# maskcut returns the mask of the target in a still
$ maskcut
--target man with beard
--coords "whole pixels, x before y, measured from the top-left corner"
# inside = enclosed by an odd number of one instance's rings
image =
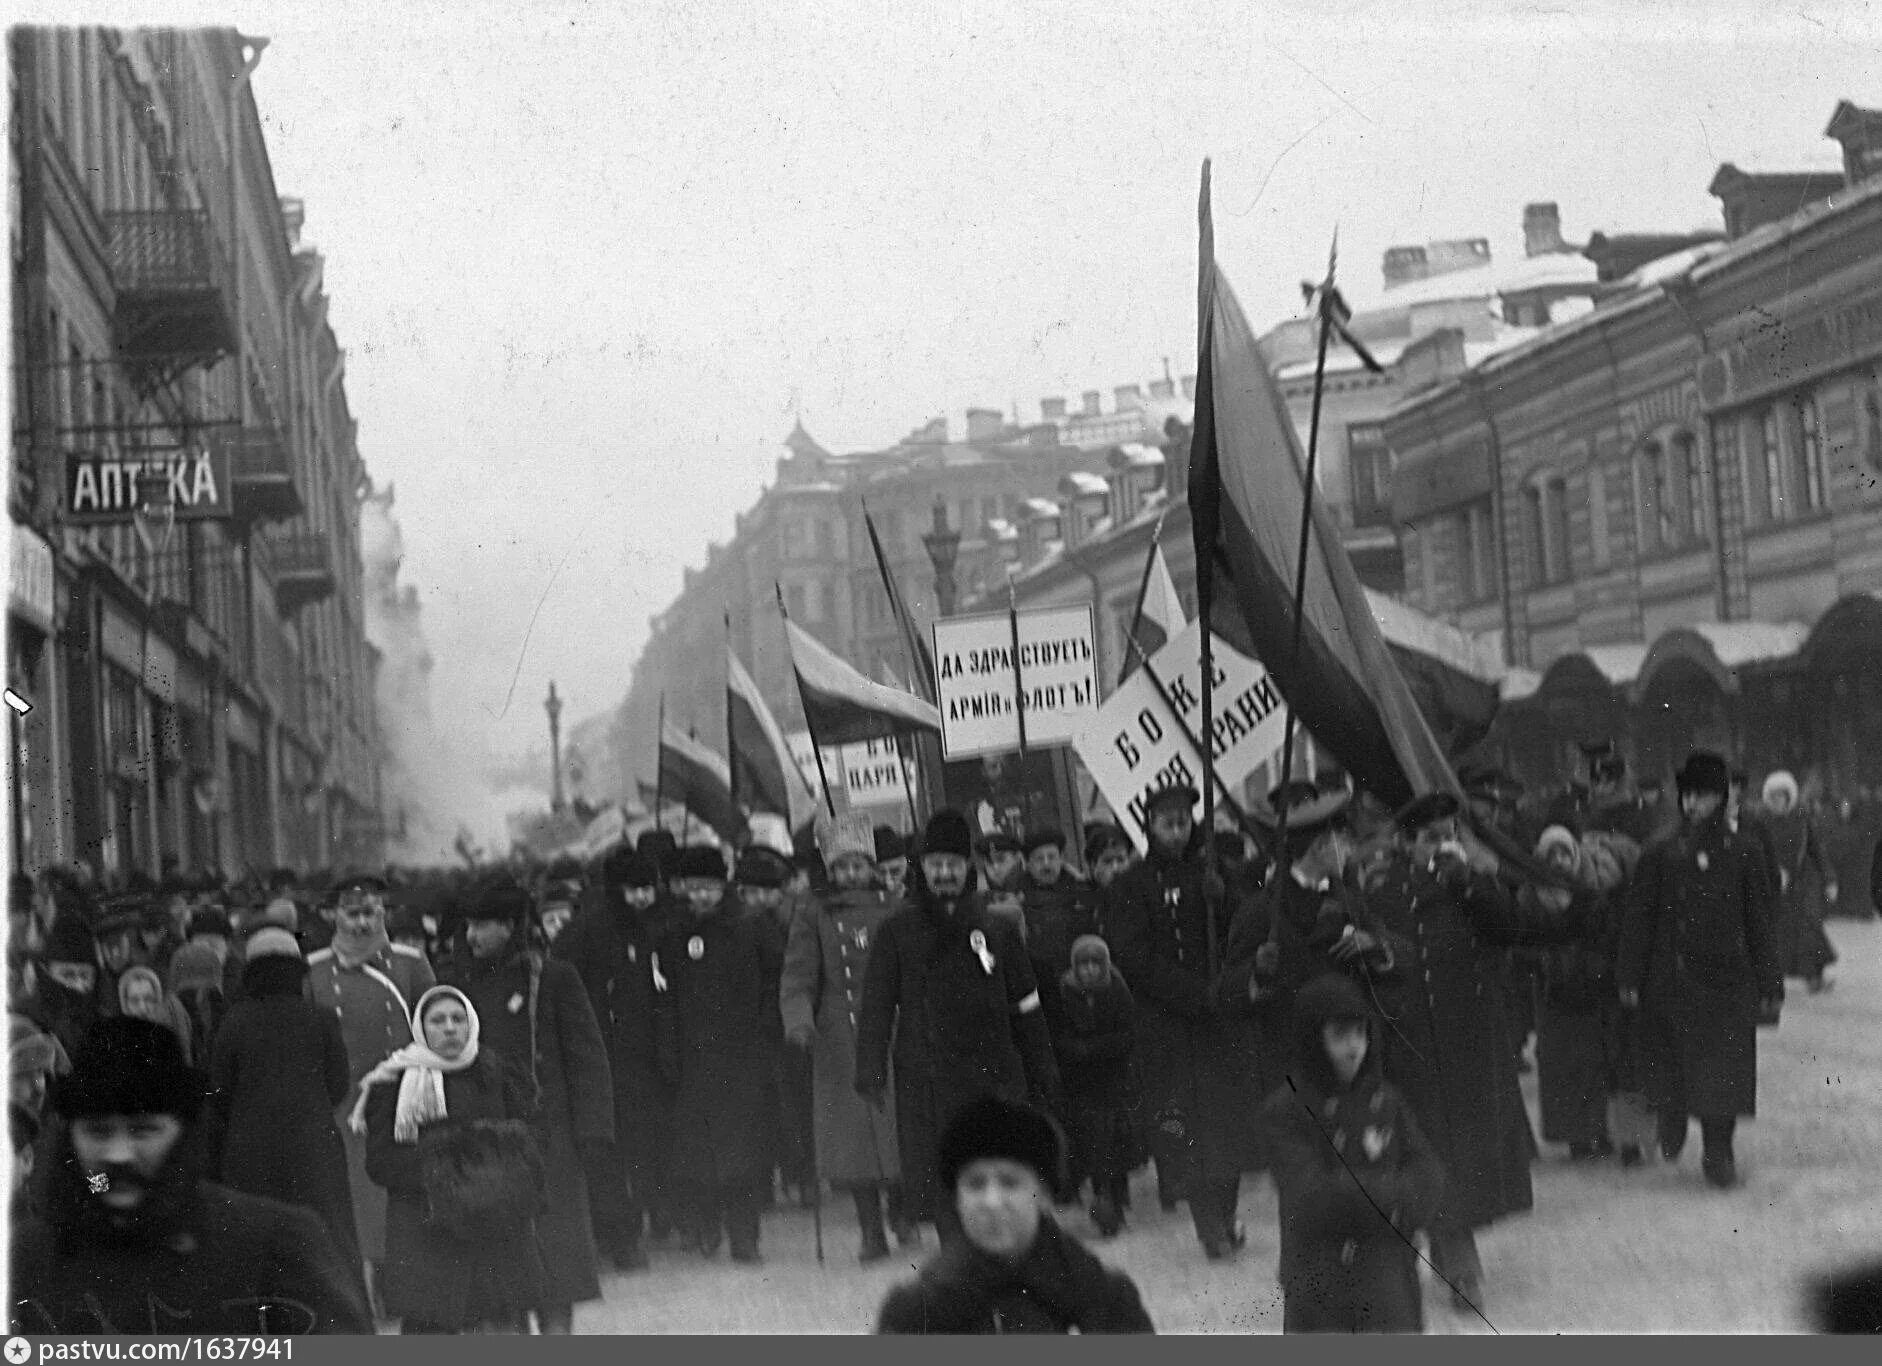
[[[578,972],[565,961],[546,959],[528,944],[526,927],[535,906],[529,891],[501,872],[471,890],[463,911],[468,952],[441,966],[440,979],[464,992],[481,1023],[482,1040],[526,1075],[537,1103],[536,1132],[547,1175],[547,1206],[536,1223],[546,1278],[546,1302],[536,1307],[542,1334],[572,1334],[573,1304],[601,1298],[584,1169],[599,1165],[612,1145],[614,1105],[606,1046]]]
[[[589,1175],[591,1209],[597,1241],[619,1271],[640,1271],[648,1267],[642,1233],[660,1237],[670,1228],[672,1215],[666,1175],[671,1142],[673,1090],[660,1071],[655,1026],[655,987],[650,968],[654,949],[672,914],[661,893],[661,875],[655,860],[622,844],[605,856],[599,881],[568,930],[553,944],[553,956],[573,965],[582,978],[608,1050],[615,1108],[615,1144]]]
[[[383,880],[368,873],[343,877],[331,890],[336,899],[335,930],[329,946],[307,955],[308,985],[314,1004],[338,1018],[350,1071],[350,1086],[334,1112],[345,1148],[356,1233],[375,1298],[377,1269],[385,1256],[387,1201],[385,1189],[367,1175],[365,1138],[346,1121],[357,1103],[359,1083],[374,1067],[411,1040],[411,1009],[437,979],[424,954],[390,942],[387,932]],[[191,942],[178,956],[179,966],[211,929],[227,933],[227,920],[220,912],[198,912],[191,924]]]
[[[967,1104],[989,1093],[1016,1104],[1031,1098],[1056,1113],[1061,1103],[1060,1080],[1042,1010],[1040,990],[1015,925],[987,911],[970,883],[973,842],[966,818],[957,811],[941,810],[930,819],[919,850],[919,873],[904,904],[881,924],[868,960],[857,1024],[855,1090],[884,1114],[893,1039],[896,1128],[911,1217],[934,1221],[943,1239],[961,1233],[949,1186],[941,1181],[936,1146],[943,1127]]]
[[[1023,843],[1025,867],[1019,883],[1022,898],[1024,935],[1036,978],[1047,991],[1049,1024],[1056,1006],[1056,986],[1061,975],[1069,969],[1071,944],[1081,936],[1098,932],[1092,889],[1064,862],[1064,838],[1057,829],[1043,828],[1031,832]]]
[[[84,1040],[71,1073],[54,1083],[51,1104],[69,1125],[55,1158],[44,1215],[24,1219],[13,1231],[10,1328],[15,1333],[153,1334],[238,1334],[372,1333],[373,1326],[352,1274],[320,1219],[310,1211],[233,1191],[202,1179],[197,1122],[204,1100],[204,1079],[186,1064],[173,1032],[136,1017],[112,1017],[97,1024]]]
[[[891,904],[899,901],[905,893],[909,866],[907,845],[901,833],[890,825],[880,824],[873,827],[874,860],[880,886]]]
[[[1138,1058],[1145,1081],[1145,1105],[1152,1118],[1150,1144],[1160,1177],[1189,1201],[1196,1234],[1209,1260],[1228,1258],[1246,1242],[1235,1220],[1241,1173],[1264,1169],[1254,1118],[1265,1092],[1253,1021],[1218,1011],[1210,992],[1231,927],[1232,911],[1219,881],[1208,882],[1194,815],[1198,790],[1181,782],[1157,789],[1147,800],[1148,857],[1122,874],[1113,885],[1105,919],[1113,960],[1137,999],[1140,1032]]]
[[[759,1263],[760,1206],[772,1163],[775,1110],[771,1071],[781,1033],[778,990],[783,948],[774,926],[747,914],[727,888],[723,856],[711,847],[688,847],[676,857],[674,882],[686,905],[685,917],[669,925],[659,940],[652,967],[657,990],[663,1069],[676,1090],[671,1177],[691,1201],[697,1250],[710,1258],[728,1237],[733,1261],[747,1265]]]
[[[43,966],[34,976],[34,998],[27,1010],[72,1055],[98,1015],[99,973],[94,940],[89,926],[69,909],[61,913],[48,931]]]
[[[1756,1026],[1776,1022],[1785,991],[1772,923],[1774,894],[1767,859],[1751,831],[1732,828],[1726,810],[1731,779],[1724,759],[1703,751],[1692,754],[1676,776],[1682,815],[1679,831],[1643,852],[1621,924],[1616,971],[1622,1008],[1636,1012],[1641,1063],[1649,1099],[1658,1115],[1662,1155],[1671,1163],[1684,1149],[1692,1115],[1701,1121],[1704,1178],[1715,1188],[1729,1189],[1738,1183],[1732,1144],[1738,1117],[1755,1114],[1757,1071]]]

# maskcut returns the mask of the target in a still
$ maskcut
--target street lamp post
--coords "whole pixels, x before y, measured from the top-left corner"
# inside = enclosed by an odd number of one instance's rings
[[[952,616],[956,604],[957,588],[955,573],[961,534],[948,526],[946,504],[938,498],[933,507],[933,529],[921,538],[933,565],[938,614],[943,617]]]
[[[545,705],[549,721],[551,748],[552,788],[551,809],[558,814],[565,808],[562,785],[562,767],[559,740],[559,720],[563,703],[557,694],[552,680]]]

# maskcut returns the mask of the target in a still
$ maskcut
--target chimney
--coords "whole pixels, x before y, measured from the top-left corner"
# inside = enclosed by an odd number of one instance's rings
[[[1397,365],[1403,393],[1416,393],[1462,373],[1468,368],[1462,330],[1455,328],[1443,328],[1433,332],[1413,343],[1402,352]]]
[[[1004,415],[999,410],[972,408],[966,412],[967,432],[967,441],[974,442],[997,440],[1003,433],[1006,425]]]
[[[1175,388],[1175,380],[1168,378],[1152,381],[1150,388],[1150,395],[1152,399],[1167,400],[1174,398]]]
[[[1564,251],[1565,247],[1561,234],[1560,214],[1557,204],[1549,202],[1527,204],[1524,209],[1523,224],[1526,257],[1532,258]]]
[[[1429,273],[1425,249],[1420,246],[1396,246],[1386,249],[1383,258],[1383,270],[1384,286],[1387,290],[1427,278]]]
[[[1101,395],[1099,390],[1083,391],[1081,417],[1094,418],[1101,415]]]
[[[1066,417],[1067,401],[1061,397],[1050,397],[1041,400],[1041,411],[1042,421],[1056,424],[1064,421]]]
[[[1120,413],[1140,410],[1142,406],[1142,396],[1139,384],[1115,386],[1116,411]]]

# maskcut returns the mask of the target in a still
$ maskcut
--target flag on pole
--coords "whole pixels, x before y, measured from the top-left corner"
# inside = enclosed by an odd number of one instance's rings
[[[1127,650],[1127,658],[1120,682],[1186,628],[1188,620],[1159,541],[1154,539],[1147,560],[1142,593],[1129,637],[1135,648]]]
[[[793,830],[814,817],[817,800],[790,753],[789,745],[750,674],[727,647],[727,697],[731,787],[745,807],[754,812],[770,812],[785,817]]]
[[[787,618],[783,624],[808,724],[819,746],[833,746],[923,731],[940,733],[940,714],[934,706],[915,696],[871,681]]]
[[[672,722],[664,722],[659,755],[659,796],[690,811],[729,843],[735,843],[744,832],[745,822],[732,797],[730,773],[726,760],[699,740],[681,731]]]
[[[1324,504],[1313,504],[1299,657],[1293,654],[1294,551],[1307,490],[1295,427],[1232,290],[1214,265],[1208,167],[1205,162],[1199,217],[1199,361],[1189,497],[1198,557],[1199,584],[1213,576],[1215,590],[1208,622],[1223,639],[1266,664],[1303,723],[1367,789],[1392,806],[1431,790],[1459,791],[1456,778],[1396,664]]]
[[[1449,757],[1463,753],[1489,733],[1500,706],[1500,685],[1508,670],[1493,639],[1477,635],[1427,615],[1395,599],[1367,589],[1368,604],[1420,710]]]
[[[934,662],[926,639],[917,627],[897,584],[872,519],[865,506],[864,518],[880,577],[888,600],[891,613],[902,639],[914,685],[912,691],[925,702],[934,703],[938,696]]]

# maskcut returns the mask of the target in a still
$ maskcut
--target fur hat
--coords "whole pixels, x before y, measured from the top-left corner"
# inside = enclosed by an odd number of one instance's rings
[[[275,925],[265,925],[250,934],[244,941],[243,951],[245,959],[251,962],[265,957],[303,958],[301,947],[293,934],[286,929]]]
[[[214,908],[207,908],[194,912],[188,920],[187,937],[210,936],[229,938],[233,932],[227,912]]]
[[[1129,838],[1121,827],[1113,823],[1100,822],[1089,825],[1086,830],[1084,849],[1084,854],[1087,865],[1095,864],[1106,851],[1114,847],[1128,851],[1132,848]]]
[[[191,942],[180,947],[172,957],[170,965],[170,990],[177,993],[192,990],[204,989],[222,991],[224,979],[224,966],[212,947],[205,943]]]
[[[674,879],[705,879],[725,881],[727,877],[724,860],[718,849],[702,845],[691,845],[677,851],[670,877]]]
[[[1070,950],[1070,962],[1075,966],[1082,960],[1096,960],[1109,967],[1111,962],[1108,944],[1102,937],[1096,934],[1082,934],[1075,939]]]
[[[48,963],[66,962],[95,966],[97,961],[96,947],[91,928],[77,914],[68,910],[59,913],[47,933],[43,956]]]
[[[1730,783],[1730,770],[1726,760],[1716,753],[1707,751],[1693,751],[1675,776],[1676,787],[1682,796],[1687,793],[1715,793],[1722,799],[1729,795]]]
[[[206,1091],[204,1076],[185,1063],[179,1039],[170,1028],[137,1017],[108,1016],[93,1025],[78,1048],[71,1073],[53,1080],[50,1091],[52,1107],[63,1117],[110,1115],[169,1114],[191,1123],[201,1111]]]
[[[734,879],[738,886],[765,889],[782,888],[789,880],[792,870],[790,864],[774,850],[761,846],[753,846],[746,849],[737,862]]]
[[[1028,858],[1040,848],[1051,846],[1063,853],[1065,846],[1065,838],[1061,831],[1049,826],[1042,826],[1030,832],[1022,843],[1022,851]]]
[[[872,833],[875,861],[879,863],[907,856],[908,851],[905,839],[894,827],[884,824],[875,825]]]
[[[858,856],[872,864],[877,861],[876,850],[877,843],[873,831],[850,819],[819,821],[817,833],[819,850],[827,866],[846,856]]]
[[[528,892],[505,875],[486,880],[482,885],[471,890],[462,903],[462,916],[466,923],[500,921],[514,926],[526,922],[533,914],[533,902]]]
[[[1789,771],[1777,770],[1767,776],[1762,787],[1762,799],[1767,805],[1772,803],[1774,797],[1781,792],[1787,794],[1791,804],[1795,805],[1799,798],[1799,787],[1795,778]]]
[[[603,859],[601,873],[603,883],[608,886],[649,888],[659,886],[660,870],[654,858],[624,843],[614,847]]]
[[[969,825],[964,815],[958,811],[944,808],[933,813],[924,830],[921,843],[921,854],[952,854],[966,859],[973,856],[973,840]]]
[[[1534,851],[1539,857],[1545,856],[1552,847],[1564,847],[1572,853],[1578,862],[1580,857],[1580,846],[1573,832],[1565,826],[1558,824],[1546,827],[1538,838]]]
[[[1457,816],[1462,811],[1462,804],[1453,793],[1438,791],[1423,794],[1414,798],[1399,810],[1394,820],[1400,833],[1411,835],[1436,822]]]
[[[945,1193],[951,1198],[961,1172],[975,1161],[987,1158],[1008,1158],[1032,1170],[1055,1195],[1065,1184],[1065,1143],[1053,1120],[1030,1106],[1012,1104],[990,1095],[975,1100],[955,1114],[942,1131],[938,1146],[938,1167]]]
[[[1375,1022],[1375,1015],[1361,988],[1344,973],[1325,973],[1307,982],[1295,995],[1293,1005],[1295,1063],[1313,1086],[1324,1091],[1333,1087],[1332,1069],[1323,1040],[1323,1031],[1327,1024],[1357,1021],[1366,1023],[1370,1032]],[[1376,1052],[1366,1060],[1369,1066],[1378,1066]]]

